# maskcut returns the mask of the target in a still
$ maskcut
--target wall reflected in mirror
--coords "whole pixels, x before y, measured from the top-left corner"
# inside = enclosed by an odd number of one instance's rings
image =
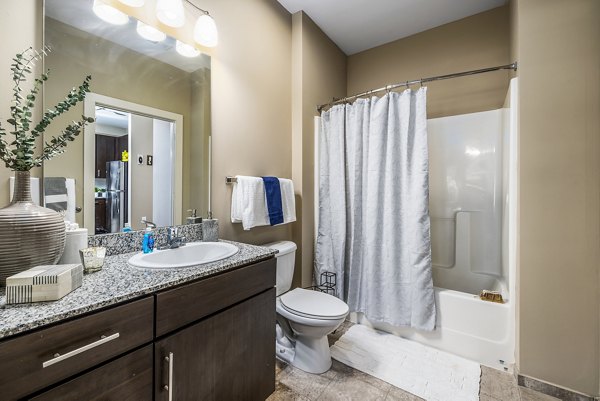
[[[82,213],[76,213],[76,222],[87,228],[89,233],[108,233],[122,231],[128,223],[135,230],[144,228],[143,217],[160,225],[182,224],[185,220],[185,210],[197,208],[201,215],[207,212],[209,196],[208,177],[210,122],[210,56],[200,53],[194,57],[185,57],[176,51],[176,39],[167,36],[163,41],[155,42],[142,38],[136,31],[138,21],[131,17],[126,25],[111,25],[100,19],[92,11],[93,0],[45,0],[45,44],[52,48],[44,62],[51,75],[44,88],[45,108],[53,107],[74,86],[79,85],[86,75],[92,75],[91,92],[83,104],[59,117],[54,125],[59,127],[83,114],[97,118],[68,148],[65,153],[44,164],[44,177],[69,177],[75,180],[75,201],[69,203],[82,208]],[[46,141],[58,133],[49,130]]]

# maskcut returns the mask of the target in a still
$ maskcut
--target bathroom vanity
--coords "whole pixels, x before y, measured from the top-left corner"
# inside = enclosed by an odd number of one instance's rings
[[[0,399],[5,400],[197,400],[265,400],[275,389],[275,261],[272,250],[243,244],[235,244],[241,248],[239,253],[225,260],[189,269],[151,272],[133,269],[124,263],[131,254],[109,257],[105,270],[86,276],[83,287],[56,302],[0,308]]]

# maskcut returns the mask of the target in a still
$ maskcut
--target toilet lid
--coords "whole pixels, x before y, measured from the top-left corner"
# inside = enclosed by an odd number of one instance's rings
[[[333,296],[322,292],[297,288],[284,294],[280,297],[281,303],[284,308],[290,312],[303,316],[312,317],[320,319],[333,319],[342,318],[346,316],[349,310],[348,305],[339,299]]]

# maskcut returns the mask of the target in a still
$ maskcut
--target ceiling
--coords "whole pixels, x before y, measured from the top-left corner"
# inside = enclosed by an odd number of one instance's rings
[[[349,0],[278,0],[291,14],[302,10],[337,44],[344,53],[350,55],[405,37],[503,5],[508,1],[506,0]]]
[[[129,113],[127,113],[117,110],[110,109],[103,106],[96,106],[95,114],[96,122],[100,124],[117,128],[124,129],[128,129],[129,117]]]

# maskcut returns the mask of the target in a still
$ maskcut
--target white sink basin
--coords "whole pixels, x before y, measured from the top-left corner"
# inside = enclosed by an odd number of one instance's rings
[[[189,243],[182,247],[174,249],[162,250],[157,250],[152,253],[146,254],[140,253],[135,255],[128,260],[128,264],[134,267],[148,269],[173,269],[190,267],[213,262],[227,258],[237,253],[240,249],[235,245],[223,242],[197,242],[193,243]]]

